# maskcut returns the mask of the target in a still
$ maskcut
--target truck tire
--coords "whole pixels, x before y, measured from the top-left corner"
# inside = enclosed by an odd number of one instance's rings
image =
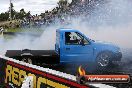
[[[96,66],[100,68],[105,68],[111,65],[112,61],[111,63],[112,54],[113,53],[109,52],[105,51],[107,52],[101,52],[101,53],[97,55],[96,62]]]
[[[31,64],[33,64],[33,62],[31,58],[32,54],[31,55],[31,50],[27,49],[25,49],[21,51],[21,57],[22,57],[21,61]]]
[[[31,64],[33,64],[32,59],[29,57],[23,57],[21,61]]]

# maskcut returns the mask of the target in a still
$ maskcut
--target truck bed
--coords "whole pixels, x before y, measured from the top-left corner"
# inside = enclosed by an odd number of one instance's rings
[[[58,64],[60,62],[59,55],[58,56],[54,50],[30,50],[26,49],[24,50],[7,50],[6,54],[5,55],[5,56],[19,60],[22,60],[23,57],[28,56],[32,59],[33,62],[38,63],[54,64]]]

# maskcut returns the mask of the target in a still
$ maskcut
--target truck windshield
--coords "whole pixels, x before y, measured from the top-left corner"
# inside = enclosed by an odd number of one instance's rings
[[[65,44],[70,45],[80,45],[83,39],[83,43],[85,44],[89,44],[88,40],[83,37],[80,33],[76,32],[65,32]]]

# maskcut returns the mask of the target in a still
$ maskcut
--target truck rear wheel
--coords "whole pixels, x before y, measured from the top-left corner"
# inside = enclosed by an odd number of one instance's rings
[[[32,64],[32,61],[30,57],[23,57],[21,61],[31,64]]]

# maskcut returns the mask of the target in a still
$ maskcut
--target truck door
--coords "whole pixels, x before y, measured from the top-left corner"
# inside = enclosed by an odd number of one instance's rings
[[[93,56],[93,47],[91,46],[89,41],[87,40],[89,39],[87,39],[79,33],[77,32],[65,32],[65,37],[64,35],[65,39],[64,37],[65,40],[64,41],[65,43],[63,47],[63,54],[62,52],[63,56],[62,61],[69,62],[82,62],[91,61]],[[83,39],[83,44],[81,44],[82,42]]]

